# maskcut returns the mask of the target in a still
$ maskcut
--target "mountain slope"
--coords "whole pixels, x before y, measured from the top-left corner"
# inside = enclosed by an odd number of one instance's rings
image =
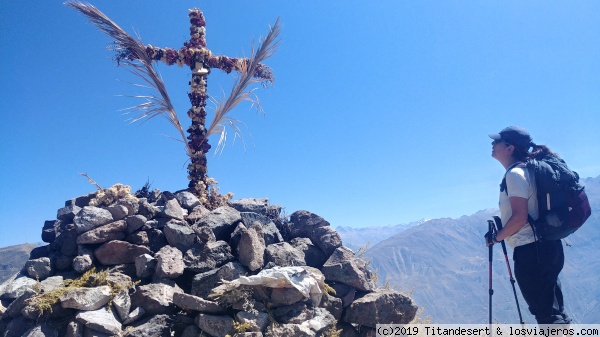
[[[29,259],[29,255],[32,249],[37,246],[34,244],[23,244],[19,245],[11,246],[0,248],[0,284],[18,272],[22,269],[25,263]]]
[[[495,213],[488,210],[456,219],[437,219],[409,229],[380,242],[364,254],[372,260],[372,268],[378,270],[380,283],[388,282],[397,289],[410,293],[417,304],[424,309],[423,315],[431,318],[432,323],[486,323],[488,319],[488,250],[485,246],[483,236],[487,229],[487,221]],[[600,261],[598,257],[600,238],[600,177],[583,179],[593,211],[592,216],[579,231],[567,238],[565,248],[566,263],[561,278],[568,311],[577,323],[600,323],[600,289],[597,285],[600,281]],[[493,264],[493,316],[500,323],[518,323],[518,315],[504,257],[500,246],[495,246]],[[522,313],[526,323],[535,323],[516,286]],[[508,256],[512,266],[512,253],[509,248]]]

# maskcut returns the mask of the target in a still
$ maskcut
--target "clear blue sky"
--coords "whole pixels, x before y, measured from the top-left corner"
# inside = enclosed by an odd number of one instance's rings
[[[179,48],[188,37],[187,9],[199,6],[206,15],[208,47],[217,55],[249,56],[251,41],[265,35],[278,16],[282,21],[280,50],[266,62],[277,74],[274,88],[258,91],[266,115],[257,114],[248,104],[237,107],[232,116],[245,121],[246,151],[240,142],[229,143],[222,155],[209,154],[209,174],[220,182],[221,192],[234,192],[236,198],[265,197],[285,207],[287,214],[303,208],[323,216],[334,226],[365,226],[399,224],[423,218],[456,217],[497,206],[497,188],[504,169],[492,158],[489,134],[511,124],[529,128],[535,141],[553,147],[583,178],[600,176],[600,2],[594,1],[232,1],[96,1],[92,3],[130,33],[138,33],[145,44]],[[130,125],[119,110],[137,104],[133,99],[116,96],[145,93],[123,82],[136,81],[124,68],[116,68],[106,47],[112,42],[81,15],[58,1],[27,1],[7,0],[0,2],[1,89],[0,110],[0,246],[39,241],[44,220],[54,219],[66,200],[95,190],[79,173],[86,172],[105,188],[119,182],[138,189],[149,179],[157,189],[173,191],[187,187],[186,157],[181,144],[162,135],[177,136],[176,130],[160,117],[141,125]],[[187,129],[189,69],[158,66],[181,119]],[[209,78],[209,92],[216,98],[229,91],[234,77],[213,71]]]

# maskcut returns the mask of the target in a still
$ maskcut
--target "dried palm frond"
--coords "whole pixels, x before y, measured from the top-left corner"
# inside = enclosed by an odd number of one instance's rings
[[[153,90],[157,95],[146,95],[128,96],[143,99],[145,102],[123,110],[129,110],[139,112],[138,116],[132,119],[132,123],[139,121],[145,121],[159,115],[163,116],[177,129],[186,148],[186,152],[190,155],[190,151],[185,133],[172,104],[164,83],[162,79],[153,66],[152,61],[145,51],[145,47],[139,38],[135,39],[127,33],[114,22],[94,6],[77,1],[66,1],[66,5],[75,9],[86,16],[90,22],[109,36],[115,41],[113,48],[117,53],[116,60],[119,65],[129,66],[128,71],[142,79],[148,85],[143,85],[137,84],[137,86]]]
[[[270,29],[269,33],[264,39],[256,51],[252,48],[251,58],[247,62],[243,62],[240,66],[240,74],[236,80],[229,96],[225,101],[221,101],[217,106],[214,117],[210,125],[206,134],[207,138],[213,134],[220,133],[220,137],[217,149],[224,147],[227,136],[227,123],[234,130],[236,137],[241,135],[240,130],[236,124],[236,120],[226,116],[233,108],[243,101],[249,101],[260,110],[260,105],[253,93],[255,89],[248,90],[248,87],[263,80],[253,77],[263,61],[274,54],[278,43],[276,40],[280,32],[280,21],[278,17],[275,23]]]

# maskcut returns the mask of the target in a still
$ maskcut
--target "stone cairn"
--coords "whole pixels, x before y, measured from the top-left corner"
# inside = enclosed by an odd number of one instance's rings
[[[217,337],[230,336],[375,336],[375,324],[392,323],[410,323],[418,310],[411,299],[395,291],[375,287],[372,274],[365,261],[343,246],[339,234],[321,217],[307,211],[296,211],[288,218],[282,217],[282,207],[270,205],[268,199],[244,199],[233,201],[212,211],[207,210],[194,195],[185,191],[174,193],[154,191],[142,198],[128,197],[102,204],[97,202],[98,192],[68,200],[58,212],[56,220],[45,222],[41,237],[48,245],[35,248],[22,271],[0,286],[0,335],[5,337],[22,336],[213,336]],[[242,277],[251,278],[275,270],[293,272],[292,279],[316,282],[318,296],[309,296],[297,288],[276,280],[280,285],[262,284],[231,286]]]

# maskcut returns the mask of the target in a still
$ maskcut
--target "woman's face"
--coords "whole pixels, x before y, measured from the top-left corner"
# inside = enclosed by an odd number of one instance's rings
[[[495,140],[491,143],[492,145],[492,157],[500,161],[502,161],[505,159],[510,158],[512,155],[511,145],[501,140]]]

